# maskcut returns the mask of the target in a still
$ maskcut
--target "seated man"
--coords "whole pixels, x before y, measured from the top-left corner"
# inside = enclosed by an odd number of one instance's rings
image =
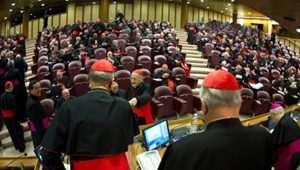
[[[107,54],[107,60],[111,62],[116,68],[117,66],[118,71],[120,69],[121,61],[120,62],[121,56],[117,52],[113,54],[111,51],[108,51]]]
[[[71,96],[70,93],[69,89],[66,89],[66,88],[62,90],[61,94],[62,94],[60,98],[57,100],[56,105],[56,114],[58,110],[63,103],[69,100],[74,98],[74,96]]]
[[[150,101],[151,103],[150,86],[146,83],[144,81],[144,75],[143,70],[139,69],[132,72],[131,77],[131,86],[127,92],[126,97],[132,107],[134,112],[137,114],[138,120],[138,124],[149,124],[153,123],[153,120],[151,112],[151,108]]]
[[[191,75],[190,74],[190,69],[186,63],[184,59],[184,56],[180,53],[180,49],[178,48],[176,48],[175,53],[172,54],[170,59],[172,64],[176,66],[181,67],[185,70],[187,76]]]
[[[205,132],[198,134],[190,135],[185,138],[170,145],[167,149],[158,168],[160,170],[180,170],[184,169],[191,170],[254,170],[271,170],[272,158],[273,149],[272,151],[271,137],[268,131],[261,127],[244,127],[239,120],[239,112],[242,100],[238,83],[235,77],[229,72],[222,70],[218,70],[211,73],[204,79],[200,92],[200,96],[202,104],[202,109],[207,127]],[[249,163],[250,159],[253,163]]]
[[[171,70],[168,69],[168,65],[167,64],[163,64],[162,67],[161,71],[157,72],[154,76],[156,78],[157,78],[161,79],[161,84],[159,85],[167,86],[171,89],[170,90],[174,92],[175,90],[174,76]]]
[[[126,93],[123,89],[119,89],[118,83],[115,81],[113,81],[111,87],[110,92],[111,96],[115,96],[124,98],[125,100],[126,98]]]
[[[56,100],[60,98],[61,97],[61,93],[63,89],[67,88],[71,88],[72,86],[72,81],[68,76],[64,75],[64,72],[60,70],[59,69],[56,73],[56,77],[53,80],[52,84],[51,93],[52,97]]]

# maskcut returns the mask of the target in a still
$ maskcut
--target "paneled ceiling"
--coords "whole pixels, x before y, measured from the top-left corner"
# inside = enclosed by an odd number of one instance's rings
[[[300,0],[236,0],[187,0],[190,1],[190,5],[199,6],[212,10],[224,13],[228,15],[232,15],[233,11],[237,11],[239,17],[267,17],[278,22],[279,23],[290,31],[295,33],[296,28],[300,26]],[[48,7],[55,7],[55,6],[68,3],[66,0],[1,0],[0,11],[0,21],[4,20],[5,17],[12,17],[19,14],[25,4],[29,4],[32,10]],[[93,0],[69,0],[70,1],[74,1],[88,3],[93,3]],[[172,1],[181,2],[181,0],[164,0],[167,1]],[[100,0],[94,0],[99,3]],[[134,1],[132,0],[124,0],[126,1]],[[45,6],[40,6],[45,3]],[[117,2],[122,0],[116,0]],[[15,4],[12,6],[13,2]],[[10,8],[12,11],[10,12]]]

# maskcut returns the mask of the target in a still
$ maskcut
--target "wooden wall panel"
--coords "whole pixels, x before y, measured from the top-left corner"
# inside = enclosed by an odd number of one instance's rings
[[[175,8],[175,4],[174,3],[170,3],[169,14],[169,21],[172,25],[173,27],[177,26],[175,24],[176,16],[176,12],[177,12]]]
[[[162,2],[156,1],[156,18],[154,18],[158,21],[162,21],[162,13],[163,7]]]
[[[43,18],[40,18],[38,19],[39,23],[39,29],[37,30],[42,31],[43,30],[44,22]],[[49,23],[49,20],[48,21]]]
[[[148,0],[141,0],[141,19],[144,20],[148,20]]]
[[[117,10],[122,13],[124,14],[125,13],[125,9],[123,8],[125,8],[125,4],[123,3],[117,3]]]
[[[149,0],[149,9],[148,14],[149,12],[148,19],[153,21],[154,19],[155,21],[155,1],[151,0]]]
[[[23,24],[20,24],[20,31],[22,34],[23,30]]]
[[[213,11],[209,11],[209,15],[208,20],[209,21],[213,20]]]
[[[189,6],[188,7],[188,22],[192,22],[193,20],[193,7]]]
[[[58,14],[56,15],[54,15],[53,18],[53,27],[56,27],[60,25],[60,21],[59,23],[60,19],[60,15]]]
[[[125,5],[125,17],[128,21],[129,20],[133,19],[132,13],[134,12],[132,12],[133,8],[132,9],[133,5],[128,3],[126,4]]]
[[[15,30],[15,35],[17,33],[21,33],[20,27],[20,24],[15,26],[16,27]]]
[[[199,8],[194,7],[193,11],[194,9],[193,14],[193,19],[194,17],[193,21],[199,22]]]
[[[141,0],[134,0],[133,9],[133,16],[134,14],[133,19],[140,20],[141,16]]]
[[[50,16],[48,18],[48,27],[52,27],[53,25],[53,19],[52,18],[54,17]],[[74,22],[73,21],[73,23],[74,23]]]
[[[114,20],[116,15],[116,4],[112,3],[110,3],[109,6],[109,20]]]
[[[91,20],[91,16],[92,14],[91,11],[92,13],[91,5],[85,5],[84,8],[83,21],[88,22],[92,21]]]
[[[169,19],[169,3],[167,2],[163,2],[163,11],[162,9],[163,13],[162,11],[163,14],[162,21],[168,21]]]
[[[99,19],[100,13],[99,15],[100,11],[100,5],[98,4],[94,4],[96,5],[92,5],[92,17],[91,20],[93,21],[97,21],[95,20]]]
[[[6,35],[9,35],[10,33],[10,22],[8,21],[6,21]]]
[[[74,23],[75,21],[75,12],[76,10],[75,3],[69,3],[69,5],[67,7],[67,24],[71,24],[70,25]]]
[[[83,6],[76,6],[75,17],[75,21],[80,20],[82,21],[83,19]]]
[[[32,31],[32,21],[29,21],[29,22],[28,26],[29,24],[28,29],[28,33],[29,39],[33,38]],[[50,18],[50,17],[49,16],[49,18]]]
[[[176,4],[176,28],[180,28],[181,22],[181,6],[178,2],[178,4]]]
[[[60,26],[63,26],[67,24],[66,19],[67,21],[67,14],[66,13],[62,13],[61,15],[60,13]]]
[[[39,23],[38,19],[34,19],[36,20],[33,20],[32,29],[32,36],[35,37],[37,36],[39,30],[38,29],[38,21]]]

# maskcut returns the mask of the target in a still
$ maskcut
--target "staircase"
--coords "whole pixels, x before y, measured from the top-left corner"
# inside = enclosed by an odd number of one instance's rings
[[[179,45],[182,45],[182,53],[185,53],[186,55],[186,62],[190,64],[192,64],[191,73],[190,77],[197,78],[198,80],[198,84],[196,89],[193,89],[193,93],[196,95],[198,95],[204,78],[205,78],[207,74],[213,71],[215,69],[208,68],[207,65],[208,60],[203,58],[202,56],[202,52],[198,51],[196,45],[191,45],[187,43],[187,33],[182,29],[178,29],[177,31],[176,29],[177,37],[178,39],[179,37]]]
[[[14,147],[10,136],[6,127],[3,127],[2,131],[0,133],[0,140],[2,141],[3,151],[0,151],[0,158],[1,156],[6,157],[15,157],[20,155],[21,154],[18,150],[17,152]],[[25,82],[27,88],[29,84],[29,79],[34,76],[31,71],[31,66],[33,65],[33,61],[32,58],[34,54],[35,42],[37,41],[34,39],[30,40],[27,40],[26,43],[26,55],[24,58],[25,61],[28,65],[28,70],[25,74]],[[26,148],[25,152],[29,155],[27,156],[32,156],[34,155],[33,150],[31,135],[27,122],[22,124],[24,131],[24,136],[26,144]]]

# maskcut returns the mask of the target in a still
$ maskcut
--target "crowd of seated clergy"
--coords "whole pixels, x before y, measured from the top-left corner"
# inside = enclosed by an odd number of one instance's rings
[[[252,90],[264,90],[271,94],[278,93],[284,96],[286,106],[297,103],[299,99],[300,81],[300,74],[299,70],[300,58],[296,53],[276,40],[276,37],[266,34],[259,30],[237,24],[220,22],[218,21],[212,21],[207,23],[191,23],[187,24],[186,29],[188,33],[188,37],[187,41],[191,44],[196,44],[205,57],[209,59],[215,68],[228,70],[234,74],[242,87],[249,88],[256,88]],[[265,86],[253,86],[259,83],[263,84]]]

